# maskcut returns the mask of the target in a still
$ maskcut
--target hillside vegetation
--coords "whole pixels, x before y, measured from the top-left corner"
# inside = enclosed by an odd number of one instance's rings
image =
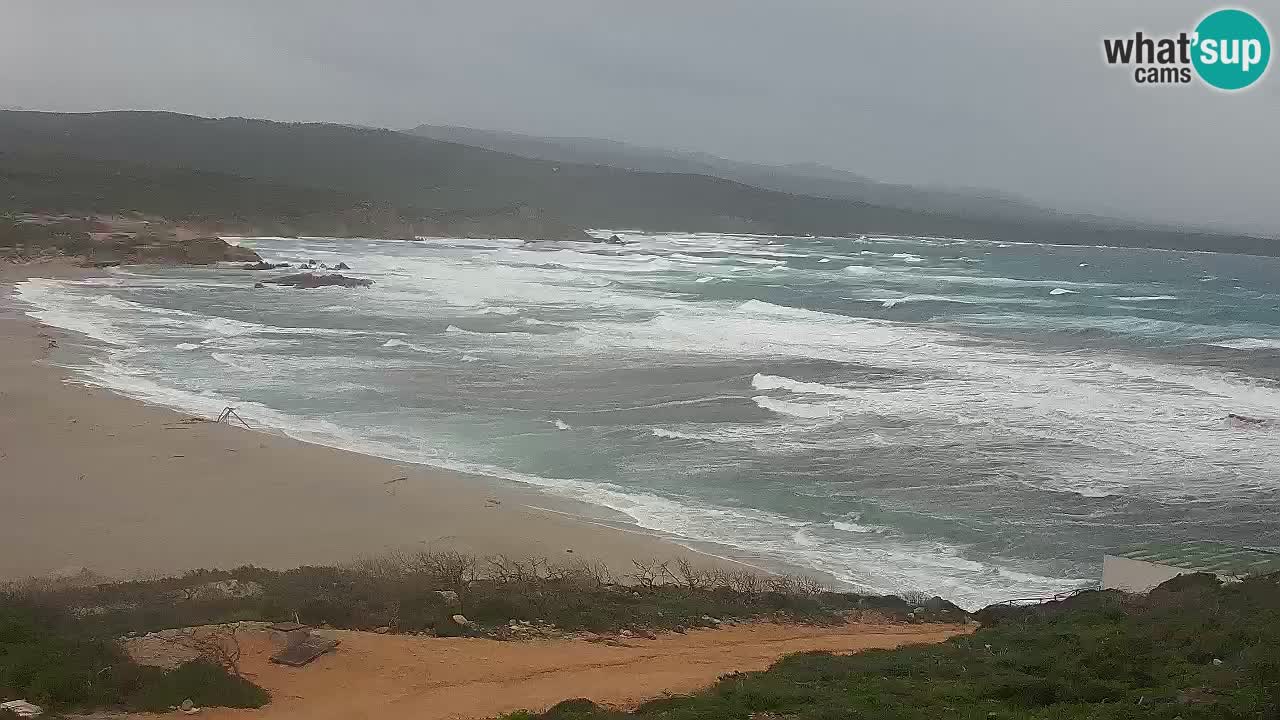
[[[986,720],[994,718],[1013,720],[1275,720],[1280,717],[1280,574],[1223,586],[1209,574],[1175,578],[1145,597],[1102,591],[1085,593],[1063,602],[1029,608],[991,608],[978,614],[986,627],[971,635],[958,637],[938,645],[867,651],[848,656],[809,652],[785,658],[766,671],[725,676],[713,687],[696,695],[655,700],[630,713],[609,711],[584,700],[568,701],[539,716],[520,712],[507,720],[658,720]]]
[[[33,212],[92,214],[140,214],[232,233],[259,233],[273,235],[510,237],[532,239],[582,240],[588,237],[583,231],[521,206],[464,210],[428,210],[371,199],[353,192],[242,177],[228,173],[86,158],[67,154],[36,154],[24,152],[0,152],[0,213]]]
[[[234,118],[210,119],[167,113],[124,112],[75,114],[0,112],[0,152],[47,156],[61,156],[217,173],[296,187],[338,191],[399,208],[419,208],[428,217],[440,213],[486,214],[497,208],[523,208],[574,227],[635,227],[657,230],[730,231],[840,235],[882,233],[980,238],[996,240],[1212,250],[1275,255],[1280,249],[1274,240],[1068,220],[1021,220],[905,209],[838,198],[818,197],[773,191],[707,175],[645,172],[609,167],[534,159],[390,131],[325,124],[292,124]]]

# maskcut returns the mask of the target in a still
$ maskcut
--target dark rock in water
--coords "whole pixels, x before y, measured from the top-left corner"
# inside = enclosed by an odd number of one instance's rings
[[[326,264],[322,263],[321,263],[319,266],[320,269],[324,269],[327,270],[331,268]]]
[[[619,237],[618,235],[614,234],[609,238],[607,242],[614,244],[620,244],[618,245],[626,244],[626,241]]]
[[[265,287],[264,283],[260,282],[255,282],[253,287],[256,288],[263,288]]]
[[[262,262],[246,264],[242,266],[242,269],[249,270],[271,270],[280,268],[289,267],[289,263],[273,263],[262,261]]]
[[[332,268],[335,270],[348,270],[351,268],[344,262],[340,262]]]
[[[299,273],[297,274],[287,275],[272,279],[265,282],[306,289],[330,286],[351,287],[366,287],[373,284],[372,280],[348,277],[338,274],[323,275],[311,273]]]
[[[1228,419],[1242,423],[1256,425],[1260,425],[1268,423],[1266,419],[1245,416],[1234,413],[1229,413],[1227,416]]]
[[[121,265],[121,261],[117,260],[88,260],[80,264],[83,267],[102,268],[115,267]]]

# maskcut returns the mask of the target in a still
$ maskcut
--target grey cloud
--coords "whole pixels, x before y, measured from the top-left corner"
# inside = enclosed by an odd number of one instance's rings
[[[428,122],[558,135],[585,135],[704,151],[750,161],[816,161],[891,181],[993,187],[1063,208],[1122,213],[1136,217],[1280,231],[1272,168],[1280,151],[1280,81],[1274,68],[1256,89],[1230,96],[1198,86],[1138,88],[1124,70],[1103,64],[1100,39],[1144,30],[1164,33],[1187,29],[1212,7],[1189,1],[1022,3],[975,0],[968,2],[670,1],[546,0],[539,2],[220,2],[10,0],[0,32],[0,104],[59,110],[135,108],[405,127]]]

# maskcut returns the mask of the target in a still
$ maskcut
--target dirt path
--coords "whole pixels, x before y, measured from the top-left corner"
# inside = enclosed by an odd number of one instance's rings
[[[258,711],[206,710],[200,716],[215,720],[309,720],[480,719],[520,709],[542,710],[564,699],[584,697],[612,706],[629,706],[665,694],[686,693],[708,685],[727,672],[765,669],[782,655],[809,650],[843,652],[937,642],[969,630],[961,625],[878,625],[854,624],[831,628],[759,624],[660,636],[655,640],[627,639],[622,647],[581,640],[510,642],[463,638],[440,639],[335,631],[341,642],[338,650],[303,668],[287,668],[266,662],[272,645],[263,634],[246,633],[242,640],[242,667],[248,677],[272,693],[273,703]]]

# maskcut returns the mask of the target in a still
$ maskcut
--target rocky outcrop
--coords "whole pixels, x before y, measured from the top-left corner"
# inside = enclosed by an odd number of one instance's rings
[[[250,598],[263,596],[264,588],[258,582],[250,580],[245,581],[233,578],[225,580],[214,581],[195,586],[182,589],[177,592],[176,599],[184,601],[203,601]]]
[[[318,274],[306,272],[277,277],[264,282],[307,289],[332,286],[347,287],[364,287],[371,286],[373,282],[367,279],[347,277],[340,274]]]
[[[253,250],[232,245],[217,237],[210,236],[180,239],[179,233],[170,228],[143,223],[144,230],[136,232],[89,232],[96,227],[84,219],[65,219],[61,217],[25,216],[22,222],[0,221],[0,248],[13,246],[15,254],[28,255],[60,254],[83,257],[85,266],[108,267],[118,264],[179,264],[206,265],[223,262],[262,263],[261,259]]]
[[[222,262],[261,263],[261,258],[253,250],[231,245],[216,237],[205,237],[183,240],[153,236],[140,235],[129,238],[115,239],[107,251],[114,254],[124,263],[209,265]]]
[[[262,261],[255,263],[249,263],[242,266],[242,269],[249,270],[271,270],[291,267],[289,263],[272,263],[264,261]]]

